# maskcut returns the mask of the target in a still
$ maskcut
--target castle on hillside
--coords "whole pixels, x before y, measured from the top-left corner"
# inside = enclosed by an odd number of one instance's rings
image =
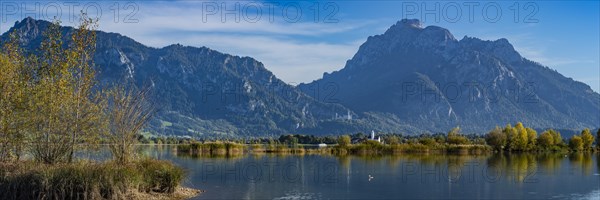
[[[347,114],[348,115],[340,115],[337,113],[335,113],[335,115],[334,119],[340,119],[351,120],[353,119],[352,115],[348,109]]]

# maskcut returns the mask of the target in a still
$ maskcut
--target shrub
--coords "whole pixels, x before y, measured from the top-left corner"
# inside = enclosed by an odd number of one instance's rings
[[[430,137],[424,137],[419,140],[419,144],[420,143],[427,146],[435,146],[437,143],[435,139]]]
[[[338,145],[342,147],[345,147],[350,145],[351,141],[351,140],[350,136],[346,135],[345,135],[338,137]]]
[[[154,191],[152,192],[169,193],[173,193],[178,186],[180,182],[184,177],[184,172],[181,168],[177,167],[169,162],[147,159],[137,163],[137,168],[140,169],[142,180],[140,187],[139,186],[140,191],[147,192]]]
[[[450,144],[459,144],[457,145],[464,144],[468,144],[470,143],[469,139],[460,134],[460,129],[457,127],[456,127],[449,132],[447,138],[447,143]]]
[[[376,141],[368,140],[358,145],[355,145],[351,147],[351,152],[354,153],[361,155],[381,154],[385,152],[387,152],[387,150],[391,150],[391,148],[389,148],[389,145],[383,145]]]
[[[501,129],[498,127],[497,127],[491,131],[487,134],[485,138],[488,145],[492,146],[494,149],[499,150],[503,150],[507,143],[507,135],[503,133]]]

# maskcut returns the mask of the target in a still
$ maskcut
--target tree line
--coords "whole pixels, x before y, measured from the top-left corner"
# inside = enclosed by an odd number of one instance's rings
[[[447,133],[412,135],[381,133],[376,135],[382,139],[383,144],[390,145],[422,145],[430,147],[449,145],[461,146],[470,145],[487,145],[498,151],[522,152],[535,151],[590,151],[594,150],[594,143],[600,144],[600,128],[595,136],[587,128],[567,139],[563,138],[560,132],[556,130],[550,129],[544,131],[538,135],[537,131],[518,122],[513,127],[510,123],[503,128],[497,127],[483,135],[477,134],[463,134],[458,127],[454,128]],[[349,146],[355,144],[362,144],[370,142],[368,134],[360,133],[356,133],[351,135],[331,136],[318,136],[294,134],[284,135],[275,140],[267,138],[250,140],[245,142],[250,144],[259,143],[265,143],[270,144],[274,143],[295,146],[298,144],[317,144],[321,143],[330,144],[336,144],[342,146]],[[238,142],[243,143],[244,140],[233,140],[233,142]]]
[[[567,140],[564,139],[558,131],[551,129],[546,130],[538,136],[537,132],[532,128],[526,127],[520,122],[513,127],[509,124],[502,128],[497,127],[485,135],[486,142],[495,149],[501,151],[559,151],[563,150],[580,151],[589,151],[593,150],[593,145],[596,140],[596,144],[600,144],[600,128],[595,137],[588,128],[582,130],[580,134],[576,134]]]

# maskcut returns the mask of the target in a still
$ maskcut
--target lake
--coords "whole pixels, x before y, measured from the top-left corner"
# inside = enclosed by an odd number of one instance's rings
[[[159,159],[170,160],[186,169],[188,173],[188,179],[184,182],[185,186],[206,190],[197,199],[483,199],[600,199],[600,160],[598,154],[497,154],[476,156],[470,155],[428,155],[370,156],[354,156],[340,157],[320,155],[292,155],[252,154],[228,158],[224,157],[202,158],[177,155],[174,146],[143,146],[141,151],[146,155]]]

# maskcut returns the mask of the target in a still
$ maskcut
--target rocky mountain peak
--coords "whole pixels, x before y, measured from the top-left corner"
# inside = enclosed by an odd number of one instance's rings
[[[416,19],[403,19],[399,21],[394,25],[398,26],[409,27],[421,29],[423,28],[421,23],[420,20]]]
[[[7,33],[16,32],[20,37],[21,42],[25,45],[27,45],[29,41],[30,41],[41,36],[42,32],[46,27],[50,25],[50,22],[45,21],[41,20],[36,20],[30,17],[28,17],[20,21],[16,21],[13,27],[10,28],[7,32]]]
[[[32,27],[36,25],[36,20],[31,17],[27,17],[20,21],[15,21],[13,28],[17,28],[28,27]]]
[[[392,26],[382,35],[373,37],[382,40],[381,42],[390,44],[389,48],[394,48],[394,46],[410,44],[427,48],[445,46],[452,45],[449,43],[456,43],[457,41],[450,31],[444,28],[436,26],[431,26],[423,27],[423,24],[417,19],[402,19]]]
[[[388,36],[399,35],[405,35],[408,31],[408,33],[415,32],[419,30],[423,29],[422,23],[417,19],[402,19],[395,24],[388,28],[388,30],[383,34]]]
[[[428,26],[424,28],[421,22],[417,19],[402,19],[392,26],[383,34],[369,37],[352,59],[348,62],[349,68],[355,68],[355,66],[362,66],[379,57],[393,56],[399,53],[407,51],[422,50],[433,51],[439,54],[444,54],[444,52],[454,49],[454,48],[458,42],[448,29],[436,26]]]
[[[518,62],[522,61],[523,59],[519,53],[515,50],[513,45],[505,38],[501,38],[494,41],[482,40],[478,38],[465,36],[464,38],[459,41],[462,47],[468,50],[487,53],[490,54],[499,59],[509,63]]]
[[[455,38],[448,29],[436,26],[429,26],[427,27],[421,31],[421,33],[417,39],[422,41],[419,41],[420,44],[424,44],[429,46],[440,45],[446,46],[450,43],[454,43],[458,41]]]
[[[392,26],[386,31],[384,35],[397,38],[399,37],[407,39],[414,39],[409,36],[414,36],[424,34],[432,36],[439,36],[453,40],[456,40],[449,30],[441,27],[435,26],[430,26],[424,27],[421,21],[417,19],[402,19]],[[413,34],[407,34],[409,33],[415,33]]]
[[[499,125],[521,121],[537,128],[581,129],[585,127],[597,127],[600,108],[599,94],[593,92],[584,84],[565,77],[535,62],[529,61],[522,57],[507,39],[487,40],[466,36],[458,42],[448,29],[436,26],[423,27],[420,21],[404,19],[393,25],[383,34],[369,37],[343,69],[334,72],[301,87],[310,89],[317,88],[325,83],[336,83],[340,89],[336,94],[342,105],[356,111],[388,113],[394,115],[401,121],[418,129],[433,132],[440,132],[459,126],[467,131],[482,132]],[[448,92],[446,88],[455,84],[459,85],[454,92]],[[463,86],[475,83],[477,87]]]

